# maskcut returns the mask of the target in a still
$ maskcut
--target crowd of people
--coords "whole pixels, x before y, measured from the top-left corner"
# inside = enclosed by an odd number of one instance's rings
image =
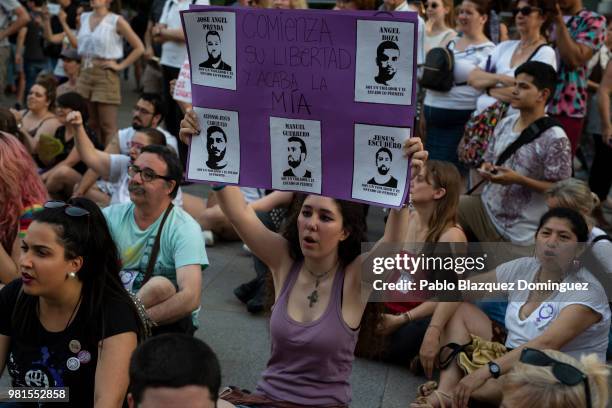
[[[69,387],[72,407],[224,407],[348,407],[351,402],[350,372],[356,355],[405,366],[424,379],[410,407],[466,407],[476,401],[491,406],[606,407],[609,401],[607,361],[612,360],[611,308],[612,242],[610,235],[612,132],[612,18],[584,8],[581,0],[514,0],[509,11],[490,0],[383,0],[337,0],[334,9],[418,12],[417,67],[419,76],[416,135],[403,141],[404,158],[411,166],[410,194],[402,209],[385,209],[385,229],[369,252],[361,252],[372,216],[381,215],[363,204],[322,196],[214,184],[207,198],[188,193],[185,171],[191,138],[204,137],[212,155],[224,141],[202,130],[190,103],[173,98],[173,89],[187,55],[180,13],[192,4],[207,5],[209,0],[158,0],[137,3],[129,14],[117,0],[0,1],[0,368],[6,368],[13,387]],[[239,239],[252,257],[256,277],[233,290],[250,313],[270,312],[270,359],[253,393],[236,388],[221,389],[221,367],[213,350],[193,337],[199,327],[203,275],[210,261],[205,247]],[[459,254],[471,243],[494,243],[502,249],[473,280],[504,285],[512,282],[589,284],[583,293],[536,289],[512,293],[494,301],[432,296],[419,300],[372,301],[372,284],[362,272],[371,257],[390,244],[399,244],[404,254],[430,254],[437,249]],[[122,74],[133,67],[138,95],[129,127],[119,129],[117,116],[122,100]],[[288,9],[309,8],[305,0],[239,0],[231,6]]]

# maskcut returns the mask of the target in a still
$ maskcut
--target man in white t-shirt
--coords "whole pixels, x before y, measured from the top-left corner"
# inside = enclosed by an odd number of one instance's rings
[[[161,63],[163,78],[163,98],[166,109],[166,127],[171,134],[178,134],[180,121],[183,115],[178,105],[174,100],[170,91],[170,82],[178,77],[183,62],[187,56],[187,51],[185,43],[185,39],[180,16],[180,11],[187,10],[190,5],[209,5],[209,0],[166,0],[159,22],[151,30],[152,38],[155,43],[162,44]],[[187,146],[181,143],[179,146],[179,155],[184,167],[187,162]]]
[[[484,162],[479,170],[480,174],[489,182],[485,186],[481,196],[461,196],[459,208],[459,222],[468,235],[481,242],[511,242],[520,247],[532,244],[539,219],[547,210],[545,193],[555,182],[571,176],[571,153],[569,140],[561,127],[554,126],[544,131],[534,140],[520,147],[500,167],[494,164],[504,151],[520,136],[521,132],[537,120],[545,116],[545,108],[556,83],[556,72],[552,66],[538,61],[530,61],[517,68],[515,76],[516,80],[510,105],[521,112],[517,115],[507,117],[498,124],[484,156]]]
[[[162,102],[157,95],[149,94],[142,94],[134,108],[132,118],[132,126],[119,130],[117,137],[112,139],[104,151],[109,154],[121,154],[128,155],[130,150],[130,143],[136,131],[145,128],[154,128],[163,133],[166,139],[166,144],[178,151],[177,139],[159,126],[163,118],[163,107]],[[99,177],[93,170],[89,169],[84,175],[81,181],[76,187],[74,192],[74,196],[86,196]]]
[[[30,21],[30,17],[26,9],[20,4],[18,0],[1,0],[0,3],[0,86],[0,100],[3,100],[4,91],[6,86],[8,62],[11,54],[8,37],[16,33]]]

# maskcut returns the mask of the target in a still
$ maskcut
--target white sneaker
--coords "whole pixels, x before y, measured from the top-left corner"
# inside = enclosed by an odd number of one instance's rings
[[[214,235],[212,231],[208,230],[203,230],[202,233],[203,238],[205,242],[206,246],[214,246],[215,242]]]

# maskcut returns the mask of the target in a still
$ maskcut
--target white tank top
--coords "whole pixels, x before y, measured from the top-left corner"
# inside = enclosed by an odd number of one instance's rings
[[[91,32],[89,19],[94,12],[87,12],[82,14],[80,20],[81,24],[77,35],[78,47],[78,54],[82,57],[88,58],[119,59],[123,58],[123,45],[122,38],[117,31],[117,23],[119,15],[112,13],[108,13],[96,27]]]

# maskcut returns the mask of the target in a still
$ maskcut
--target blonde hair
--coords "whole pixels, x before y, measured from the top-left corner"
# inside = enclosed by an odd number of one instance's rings
[[[560,207],[570,208],[584,215],[589,225],[595,225],[591,216],[594,209],[600,205],[600,201],[597,195],[592,192],[586,182],[573,178],[568,178],[554,184],[551,188],[546,191],[546,196],[557,200]]]
[[[586,390],[583,382],[572,386],[562,384],[553,374],[551,367],[543,367],[517,362],[511,372],[505,376],[503,385],[504,395],[503,401],[506,406],[513,407],[524,407],[537,406],[557,408],[566,407],[586,407]],[[608,386],[607,379],[609,371],[606,365],[598,360],[594,353],[583,357],[579,361],[568,355],[555,350],[543,350],[548,356],[560,362],[568,364],[582,371],[588,378],[592,404],[592,408],[605,408],[608,401]]]
[[[455,26],[455,19],[454,0],[442,0],[442,3],[444,6],[448,11],[446,15],[445,16],[445,24],[450,28],[454,28]]]

